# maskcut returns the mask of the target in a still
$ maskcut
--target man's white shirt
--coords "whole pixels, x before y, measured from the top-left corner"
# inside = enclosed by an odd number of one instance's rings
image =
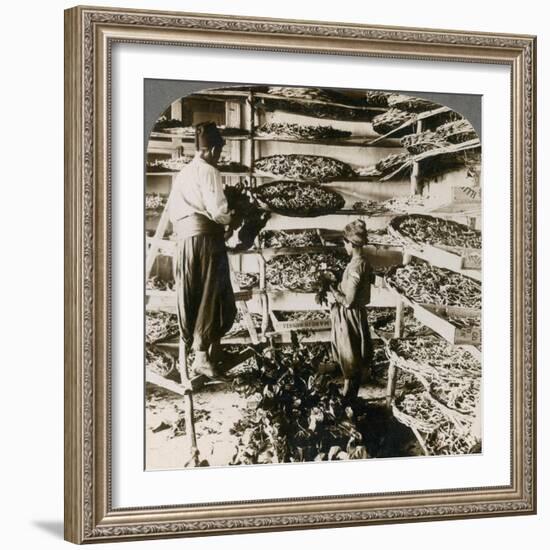
[[[169,200],[169,210],[170,220],[174,224],[179,220],[193,214],[201,214],[218,223],[224,225],[229,224],[231,218],[229,212],[227,200],[224,193],[220,172],[199,156],[195,156],[191,162],[182,169],[173,181],[173,185]]]

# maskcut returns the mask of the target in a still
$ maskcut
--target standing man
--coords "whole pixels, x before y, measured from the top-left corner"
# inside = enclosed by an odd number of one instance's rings
[[[224,239],[224,226],[229,225],[233,212],[229,211],[219,172],[216,167],[225,142],[214,122],[197,124],[195,139],[196,153],[194,159],[175,177],[170,198],[169,213],[177,239],[174,261],[178,317],[180,332],[188,351],[191,347],[195,350],[194,372],[212,378],[216,376],[216,357],[220,350],[220,340],[232,326],[236,315],[236,306],[230,278],[229,264]]]

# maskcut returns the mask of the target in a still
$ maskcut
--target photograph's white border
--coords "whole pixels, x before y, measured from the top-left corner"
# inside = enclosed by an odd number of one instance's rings
[[[510,69],[504,66],[453,62],[409,61],[358,57],[124,44],[114,44],[112,55],[113,85],[112,108],[112,297],[112,495],[114,508],[229,501],[372,493],[435,489],[501,486],[510,483],[510,313],[511,188],[510,183]],[[483,196],[483,315],[483,454],[474,456],[388,459],[328,463],[189,469],[185,470],[144,472],[143,404],[144,388],[143,363],[143,82],[145,78],[281,84],[452,93],[482,94]]]

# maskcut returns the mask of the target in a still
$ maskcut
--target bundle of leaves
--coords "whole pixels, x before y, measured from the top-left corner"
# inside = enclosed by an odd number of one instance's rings
[[[362,400],[346,400],[340,393],[339,386],[331,376],[319,373],[319,365],[327,359],[327,349],[318,345],[310,347],[301,344],[294,334],[292,346],[268,348],[256,356],[258,370],[247,378],[248,383],[241,379],[236,388],[249,399],[249,406],[242,419],[234,425],[233,431],[239,438],[239,446],[231,464],[253,464],[352,459],[368,457],[358,425],[365,418],[365,406]]]
[[[337,284],[341,277],[341,273],[338,273],[332,270],[323,270],[316,273],[316,294],[315,299],[318,304],[323,305],[328,305],[328,295]]]
[[[239,240],[234,250],[246,250],[252,247],[255,239],[267,223],[271,213],[261,209],[248,190],[242,183],[234,186],[226,186],[224,191],[228,204],[229,209],[235,212],[231,225],[231,229],[238,230],[237,236]]]

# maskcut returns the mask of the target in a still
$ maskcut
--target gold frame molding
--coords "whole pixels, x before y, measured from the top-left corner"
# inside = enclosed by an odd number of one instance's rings
[[[65,11],[65,488],[65,539],[77,543],[267,531],[536,513],[536,355],[536,297],[535,293],[536,213],[535,156],[536,40],[534,36],[375,26],[351,24],[105,8],[77,7]],[[113,509],[110,494],[110,287],[109,278],[110,256],[110,47],[116,42],[284,51],[501,64],[511,67],[512,76],[512,408],[511,485],[499,487],[276,500],[124,509]]]

